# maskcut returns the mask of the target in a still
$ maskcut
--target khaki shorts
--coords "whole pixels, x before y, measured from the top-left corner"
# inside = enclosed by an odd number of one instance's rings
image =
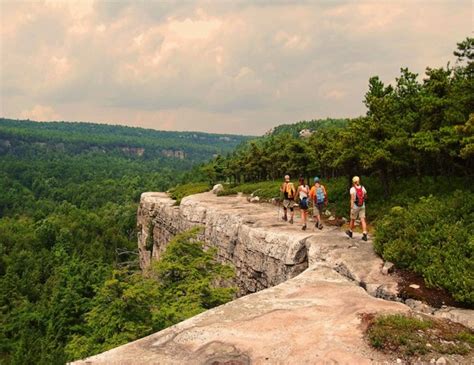
[[[314,203],[313,210],[313,214],[314,216],[321,215],[323,213],[324,207],[324,203]]]
[[[354,207],[355,208],[351,209],[350,215],[351,219],[355,220],[355,219],[359,218],[362,219],[366,217],[365,212],[365,205],[361,207],[354,205]]]
[[[294,200],[284,199],[283,202],[283,207],[286,208],[293,209],[296,204]]]

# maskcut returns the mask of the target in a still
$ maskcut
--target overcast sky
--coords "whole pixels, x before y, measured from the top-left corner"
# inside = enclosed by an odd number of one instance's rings
[[[45,120],[89,121],[170,130],[195,130],[222,133],[261,134],[278,124],[327,117],[353,117],[366,113],[362,102],[370,76],[377,75],[386,83],[394,82],[402,66],[422,75],[426,66],[439,67],[454,59],[452,53],[457,43],[472,34],[473,10],[471,1],[187,1],[10,1],[0,0],[1,22],[1,42],[0,115],[4,117]]]

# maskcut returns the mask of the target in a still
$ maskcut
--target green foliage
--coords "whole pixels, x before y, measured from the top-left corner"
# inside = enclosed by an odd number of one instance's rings
[[[231,151],[238,145],[250,138],[244,136],[213,134],[197,132],[172,132],[122,126],[114,126],[102,124],[59,122],[34,122],[27,120],[15,120],[0,118],[0,154],[7,153],[15,155],[40,153],[83,154],[92,153],[110,155],[117,155],[138,160],[159,159],[166,164],[171,161],[180,164],[185,164],[188,168],[193,163],[206,161],[215,154],[223,154]],[[165,156],[178,151],[183,151],[186,156],[184,162],[177,158],[170,158]]]
[[[236,288],[229,285],[234,275],[233,269],[215,261],[216,248],[204,250],[204,243],[196,240],[195,237],[199,230],[195,229],[176,236],[168,245],[160,260],[154,263],[152,271],[160,284],[160,294],[159,303],[160,311],[154,314],[154,319],[158,324],[160,328],[164,328],[218,305],[223,304],[231,300],[235,294]]]
[[[468,305],[474,306],[474,193],[465,191],[456,191],[444,190],[443,196],[421,198],[418,202],[408,204],[407,208],[395,207],[377,224],[375,244],[376,251],[386,259],[394,262],[397,266],[415,271],[423,276],[428,285],[444,288],[453,294],[455,299]]]
[[[91,302],[91,310],[84,315],[86,322],[79,333],[75,333],[67,344],[66,351],[70,359],[76,359],[104,351],[147,335],[157,328],[152,317],[154,312],[159,311],[158,301],[160,294],[158,282],[151,278],[146,278],[138,272],[129,273],[125,270],[115,270],[99,289]]]
[[[203,250],[203,243],[194,239],[199,230],[195,229],[176,236],[168,245],[160,261],[155,262],[147,278],[140,273],[123,270],[113,272],[111,277],[104,282],[91,302],[91,310],[85,314],[86,325],[82,330],[83,334],[74,334],[66,347],[68,357],[74,359],[101,352],[170,326],[215,306],[226,303],[233,298],[236,289],[230,285],[224,286],[224,282],[230,283],[234,273],[232,269],[215,261],[215,250]]]
[[[175,187],[170,189],[168,193],[172,199],[176,200],[176,205],[180,204],[182,199],[187,196],[200,193],[209,191],[211,186],[207,183],[189,183],[185,184],[175,186]]]
[[[187,133],[161,132],[132,128],[77,123],[40,123],[0,119],[0,364],[62,364],[76,356],[80,357],[136,338],[150,331],[156,323],[144,319],[145,314],[152,316],[147,300],[155,295],[153,283],[143,280],[134,271],[138,269],[136,238],[136,208],[141,193],[145,191],[165,190],[181,181],[185,172],[216,153],[223,153],[242,141],[241,137]],[[185,152],[187,156],[184,160],[162,156],[162,149],[173,150],[172,146]],[[145,148],[142,156],[137,148]]]
[[[301,130],[307,129],[314,132],[330,128],[342,128],[346,126],[348,122],[348,119],[339,119],[328,118],[321,120],[301,121],[296,123],[288,124],[282,124],[278,126],[271,130],[270,134],[274,136],[281,134],[288,134],[294,137],[298,137]]]
[[[392,314],[390,315],[381,315],[372,320],[367,331],[367,337],[370,343],[375,348],[387,352],[393,353],[403,358],[408,359],[411,357],[430,353],[435,354],[456,354],[465,355],[473,350],[472,341],[473,332],[459,325],[454,326],[451,322],[436,320],[431,320],[427,318],[418,318],[401,314]]]

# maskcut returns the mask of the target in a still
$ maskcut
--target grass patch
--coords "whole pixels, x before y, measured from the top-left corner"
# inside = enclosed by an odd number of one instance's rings
[[[209,191],[211,187],[208,183],[204,183],[190,183],[176,186],[168,191],[169,194],[172,199],[176,200],[176,205],[180,205],[182,199],[187,196],[204,192]]]
[[[386,353],[392,353],[405,358],[422,355],[449,354],[468,355],[473,349],[473,344],[474,332],[461,325],[446,320],[432,319],[425,317],[415,317],[411,315],[394,314],[392,315],[382,315],[377,317],[371,316],[365,317],[368,321],[367,338],[371,346]]]

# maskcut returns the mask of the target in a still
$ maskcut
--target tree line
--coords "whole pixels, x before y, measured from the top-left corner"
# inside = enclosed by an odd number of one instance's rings
[[[422,80],[414,73],[403,67],[394,85],[385,85],[378,76],[371,77],[364,101],[368,111],[365,116],[349,120],[345,123],[338,121],[323,121],[324,128],[319,128],[307,139],[301,138],[295,133],[295,129],[284,126],[261,138],[249,141],[226,157],[218,157],[208,164],[201,167],[201,172],[211,181],[227,181],[233,183],[279,179],[285,174],[307,177],[317,175],[327,177],[361,175],[379,176],[387,195],[390,191],[390,184],[400,178],[411,176],[472,176],[474,169],[474,87],[473,38],[468,38],[457,44],[455,65],[437,68],[428,67]],[[301,122],[300,127],[312,127],[306,122]]]

